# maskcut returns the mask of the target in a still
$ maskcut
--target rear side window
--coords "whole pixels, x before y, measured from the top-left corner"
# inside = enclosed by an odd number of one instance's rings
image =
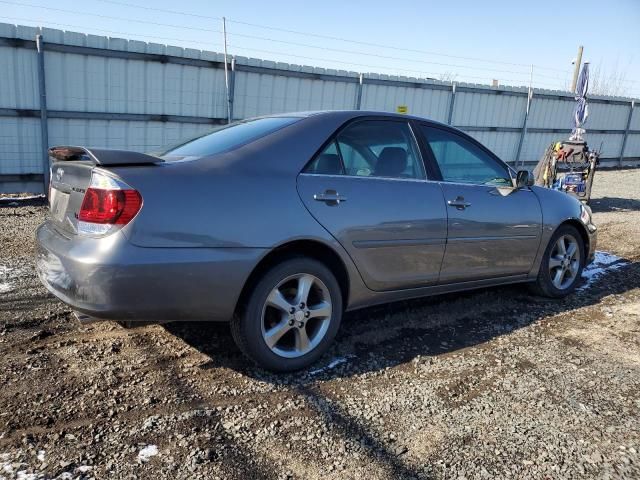
[[[408,124],[404,122],[377,120],[367,120],[354,123],[348,126],[337,135],[335,140],[328,145],[307,167],[305,172],[319,174],[340,175],[418,179],[424,179],[425,175],[418,149]]]
[[[256,140],[295,122],[299,118],[289,117],[267,117],[233,124],[228,126],[221,127],[211,132],[171,148],[162,154],[164,156],[176,157],[197,156],[208,156],[232,149]]]

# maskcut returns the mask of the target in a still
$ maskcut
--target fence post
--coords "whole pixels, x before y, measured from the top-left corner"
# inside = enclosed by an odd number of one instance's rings
[[[632,100],[630,104],[630,108],[627,121],[623,139],[618,160],[618,166],[621,167],[628,136],[632,119],[634,107],[635,107],[635,100]]]
[[[452,82],[451,99],[449,105],[448,118],[447,123],[448,125],[452,125],[453,114],[455,106],[456,84],[455,82]]]
[[[360,73],[359,76],[356,93],[355,109],[360,111],[361,107],[362,94],[363,86],[363,82],[364,78],[362,73]]]
[[[229,121],[233,123],[234,115],[234,98],[235,88],[236,66],[236,60],[234,55],[231,60],[231,68],[229,82],[229,92],[228,96],[229,114]]]
[[[47,103],[46,100],[46,90],[44,56],[44,45],[42,35],[38,34],[36,37],[36,41],[38,68],[38,77],[40,104],[40,118],[41,140],[42,167],[43,169],[43,194],[48,195],[49,177],[48,136]]]
[[[530,91],[528,95],[525,113],[522,127],[517,149],[516,156],[514,164],[515,167],[519,167],[521,152],[526,135],[528,122],[528,117],[530,109],[532,104],[533,98],[533,91]],[[524,166],[524,159],[522,162],[522,166]]]

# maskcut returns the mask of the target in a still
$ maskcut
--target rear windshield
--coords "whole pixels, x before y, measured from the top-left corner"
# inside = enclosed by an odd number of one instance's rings
[[[211,132],[171,148],[163,153],[162,156],[173,156],[177,157],[196,156],[208,156],[238,147],[245,144],[267,135],[298,120],[298,118],[292,117],[267,117],[233,124],[221,127]]]

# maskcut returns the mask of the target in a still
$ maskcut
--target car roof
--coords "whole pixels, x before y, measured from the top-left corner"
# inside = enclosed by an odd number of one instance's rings
[[[294,117],[301,118],[321,116],[329,118],[339,119],[344,121],[360,117],[385,117],[426,122],[436,125],[451,127],[451,126],[428,118],[405,114],[401,114],[393,112],[389,112],[368,110],[320,110],[316,111],[309,111],[291,112],[278,114],[266,115],[268,117]]]

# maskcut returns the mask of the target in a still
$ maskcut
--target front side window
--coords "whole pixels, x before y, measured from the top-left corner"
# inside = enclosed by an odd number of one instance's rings
[[[420,126],[433,153],[444,181],[462,183],[512,186],[512,182],[508,169],[491,157],[478,146],[459,135],[437,128],[426,126]]]
[[[327,174],[340,174],[354,176],[419,179],[424,179],[425,175],[418,149],[410,129],[407,123],[381,120],[367,120],[353,123],[341,131],[336,137],[305,169],[306,173]]]
[[[266,117],[237,123],[219,128],[206,134],[171,148],[161,155],[167,156],[170,161],[171,157],[206,156],[212,155],[236,148],[265,136],[298,120],[293,117]]]

